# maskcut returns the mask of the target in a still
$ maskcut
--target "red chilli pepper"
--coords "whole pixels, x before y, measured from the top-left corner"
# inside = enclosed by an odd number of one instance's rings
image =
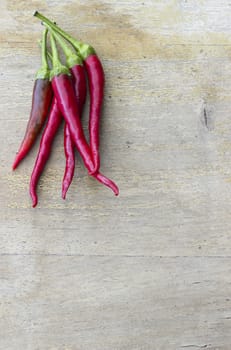
[[[43,34],[42,47],[42,66],[39,70],[36,75],[36,79],[34,85],[32,99],[32,105],[29,119],[24,137],[16,156],[12,168],[14,170],[26,155],[27,155],[35,141],[44,124],[48,114],[52,99],[52,89],[51,84],[49,78],[49,68],[47,63],[46,54],[46,44],[47,30],[45,30]]]
[[[83,43],[76,40],[40,13],[36,11],[34,15],[43,21],[52,30],[58,33],[62,36],[73,45],[74,48],[76,48],[83,59],[84,63],[87,73],[89,83],[90,97],[89,129],[90,139],[90,146],[92,153],[94,163],[97,170],[98,170],[100,166],[99,143],[99,131],[101,111],[103,101],[104,89],[104,73],[102,65],[92,46]]]
[[[92,155],[89,147],[86,141],[83,131],[79,114],[78,106],[72,81],[69,75],[69,71],[67,67],[63,66],[59,60],[58,53],[56,47],[55,41],[53,36],[51,33],[51,43],[53,59],[53,68],[51,73],[52,77],[52,86],[55,96],[57,100],[58,106],[66,122],[70,131],[71,137],[81,156],[90,175],[97,179],[98,181],[112,189],[114,191],[115,195],[119,195],[119,190],[116,184],[111,180],[106,177],[102,174],[95,170],[95,166],[92,160]]]
[[[44,22],[50,30],[55,32],[59,34],[64,38],[71,43],[74,48],[79,52],[84,61],[92,55],[96,56],[95,51],[90,45],[77,41],[47,18],[41,14],[37,10],[33,15],[38,18]],[[96,141],[96,146],[92,148],[98,150],[93,154],[94,159],[97,158],[95,162],[95,168],[91,175],[95,177],[98,181],[112,189],[114,191],[115,195],[119,195],[119,190],[115,183],[98,172],[99,166],[100,166],[99,161],[98,145],[99,121],[99,114],[94,115],[98,118],[97,122],[91,123],[89,119],[89,126],[91,125],[90,135],[92,135],[90,138],[94,137]],[[101,74],[100,69],[96,69],[96,74]],[[99,78],[99,82],[102,78],[102,74]],[[93,125],[97,126],[93,129]],[[103,89],[102,85],[100,88]],[[99,111],[99,108],[96,110]],[[94,80],[97,81],[97,79]],[[90,117],[91,119],[91,114]],[[72,138],[72,133],[71,136]],[[92,142],[93,144],[93,139]]]
[[[65,170],[62,183],[62,198],[64,199],[66,198],[66,194],[69,188],[71,183],[74,176],[75,164],[75,159],[74,144],[72,141],[70,132],[68,127],[66,123],[65,122],[64,131],[64,149],[66,161]]]
[[[68,126],[72,139],[80,154],[83,160],[85,165],[89,172],[89,174],[93,174],[96,172],[94,164],[92,160],[90,149],[85,138],[82,127],[80,117],[79,111],[74,88],[72,80],[69,69],[61,64],[59,60],[58,54],[55,42],[52,33],[50,37],[51,41],[52,53],[53,58],[52,62],[53,66],[51,73],[52,80],[51,81],[54,94],[57,100],[58,106]]]
[[[30,184],[30,193],[32,200],[32,206],[34,207],[37,205],[38,199],[36,191],[37,185],[40,177],[48,159],[50,155],[51,151],[52,143],[54,139],[62,120],[62,116],[58,107],[57,100],[53,97],[52,105],[50,111],[49,117],[40,142],[40,146],[36,161],[33,170],[31,177]]]
[[[84,62],[87,73],[89,85],[90,99],[90,105],[89,124],[90,144],[91,152],[92,150],[93,160],[98,170],[100,166],[99,145],[99,131],[101,111],[102,106],[103,102],[104,90],[104,73],[102,65],[97,55],[95,54],[90,54],[85,60]]]
[[[68,126],[65,123],[64,132],[64,145],[66,160],[66,166],[62,186],[62,198],[65,200],[66,194],[74,176],[75,162],[74,146]],[[82,116],[82,112],[86,99],[86,94],[87,90],[86,83],[86,79],[83,65],[78,64],[70,68],[70,70],[74,79],[74,84],[77,101],[79,108],[80,117]]]
[[[86,99],[87,92],[87,88],[86,77],[82,59],[68,47],[60,36],[53,32],[54,37],[58,42],[62,48],[66,57],[66,62],[67,66],[70,70],[72,75],[79,112],[80,118],[82,117],[82,112]],[[64,133],[64,147],[66,159],[66,164],[65,171],[62,184],[62,198],[65,199],[67,191],[72,181],[74,175],[75,163],[74,144],[71,138],[71,135],[68,127],[65,122]]]

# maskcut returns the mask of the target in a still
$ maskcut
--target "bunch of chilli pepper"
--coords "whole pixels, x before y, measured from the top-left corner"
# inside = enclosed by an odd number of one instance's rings
[[[36,11],[34,15],[42,21],[46,28],[43,33],[42,44],[42,66],[37,72],[33,90],[31,111],[25,134],[19,150],[16,155],[13,165],[14,170],[21,161],[28,153],[40,132],[46,122],[40,143],[39,149],[32,173],[30,183],[30,192],[33,207],[37,206],[38,198],[36,191],[39,179],[50,155],[53,141],[58,130],[63,120],[65,121],[64,132],[64,147],[66,159],[66,165],[62,185],[62,197],[65,199],[67,191],[73,179],[75,166],[75,148],[77,149],[89,174],[101,183],[111,188],[115,195],[119,195],[119,190],[116,184],[101,173],[100,174],[99,131],[100,121],[104,92],[104,72],[100,60],[92,46],[76,40],[43,15]],[[87,141],[84,134],[81,122],[81,116],[86,99],[87,89],[87,84],[89,87],[90,101],[89,118],[89,144]],[[56,43],[58,43],[63,51],[66,61],[65,66],[60,60]],[[47,48],[47,41],[48,31],[50,36],[51,54]]]

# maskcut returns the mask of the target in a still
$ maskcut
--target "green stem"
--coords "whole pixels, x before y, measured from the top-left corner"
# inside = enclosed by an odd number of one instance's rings
[[[34,14],[34,16],[38,18],[44,22],[50,29],[58,33],[68,41],[70,42],[75,49],[79,51],[80,54],[84,61],[89,55],[94,54],[95,54],[95,51],[93,47],[89,45],[76,40],[71,36],[47,18],[37,11]]]
[[[48,32],[47,27],[43,32],[41,47],[42,53],[42,64],[41,68],[37,71],[36,75],[36,79],[49,79],[50,75],[50,71],[47,60],[47,34]]]
[[[48,58],[52,64],[52,57],[51,53],[47,48],[46,53],[47,57],[45,58]],[[38,44],[41,49],[42,44],[42,40],[41,40],[37,42],[39,43]],[[49,63],[48,66],[49,68]],[[47,61],[48,63],[48,60]]]
[[[50,37],[51,46],[52,54],[52,63],[54,66],[58,65],[62,65],[59,59],[59,57],[55,41],[53,34],[51,32]]]
[[[51,30],[51,31],[57,42],[58,42],[62,49],[66,57],[66,60],[68,68],[71,68],[76,65],[82,65],[83,63],[83,62],[82,58],[78,55],[71,49],[70,49],[59,34],[58,34],[53,30]]]
[[[47,35],[48,31],[46,27],[43,32],[42,43],[42,66],[47,69],[48,69],[47,54],[46,55],[47,45]]]
[[[50,61],[52,62],[53,58],[53,57],[50,51],[47,51],[47,55]]]
[[[55,76],[62,74],[65,74],[70,75],[70,72],[68,68],[62,64],[59,58],[58,52],[53,34],[51,32],[50,34],[50,38],[52,53],[52,63],[53,67],[50,74],[51,78],[51,79]]]

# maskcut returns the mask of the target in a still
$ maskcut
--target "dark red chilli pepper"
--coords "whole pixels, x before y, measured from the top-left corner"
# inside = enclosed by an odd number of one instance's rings
[[[36,161],[32,173],[30,183],[30,193],[32,200],[32,206],[34,207],[37,205],[38,199],[36,191],[37,185],[40,177],[48,159],[50,155],[51,151],[52,143],[54,139],[62,120],[62,116],[58,107],[57,101],[54,97],[52,103],[47,123],[45,128],[40,142],[40,146]]]
[[[99,143],[99,131],[101,111],[103,101],[104,87],[104,73],[102,65],[93,47],[87,44],[80,42],[76,40],[56,25],[43,15],[36,11],[34,15],[43,21],[52,30],[58,33],[71,43],[78,51],[84,61],[84,63],[87,73],[89,83],[90,97],[89,129],[90,139],[90,146],[92,154],[95,167],[98,170],[100,166]]]
[[[74,78],[74,82],[75,90],[77,101],[79,105],[80,114],[81,114],[86,100],[87,90],[86,78],[84,68],[82,64],[77,64],[74,66],[69,68]]]
[[[47,63],[46,52],[46,44],[47,30],[45,30],[43,34],[42,47],[42,66],[36,75],[36,79],[34,85],[32,97],[32,105],[29,119],[24,137],[16,156],[12,168],[14,170],[26,155],[27,155],[35,141],[44,124],[48,114],[52,99],[52,89],[51,84],[49,79],[49,75],[50,71]]]
[[[78,107],[80,118],[81,118],[83,109],[86,99],[87,90],[86,77],[82,59],[75,53],[66,45],[61,37],[55,33],[52,33],[62,48],[66,57],[66,62],[67,66],[70,70],[72,75]],[[62,198],[65,199],[67,191],[72,181],[74,175],[75,163],[74,144],[71,138],[69,128],[65,122],[64,133],[64,147],[66,160],[66,164],[65,171],[62,184]]]

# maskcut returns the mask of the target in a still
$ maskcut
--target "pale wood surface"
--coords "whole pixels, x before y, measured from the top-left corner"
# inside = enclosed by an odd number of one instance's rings
[[[0,0],[1,23],[0,36],[1,83],[0,88],[1,151],[0,194],[1,211],[0,242],[0,350],[163,350],[188,349],[231,350],[231,245],[230,240],[231,218],[231,54],[230,0],[178,0],[110,1]],[[29,112],[34,75],[40,64],[40,54],[37,42],[40,38],[42,29],[38,20],[31,16],[36,9],[57,21],[61,26],[75,36],[92,44],[102,59],[106,76],[105,100],[101,128],[101,145],[102,171],[118,183],[121,193],[118,199],[108,190],[89,177],[79,160],[76,175],[65,202],[61,200],[60,195],[64,164],[63,143],[63,130],[59,132],[55,141],[53,152],[39,185],[39,206],[33,210],[27,189],[39,142],[15,173],[11,171],[12,161],[23,136]],[[84,126],[87,131],[87,110],[84,117]]]

